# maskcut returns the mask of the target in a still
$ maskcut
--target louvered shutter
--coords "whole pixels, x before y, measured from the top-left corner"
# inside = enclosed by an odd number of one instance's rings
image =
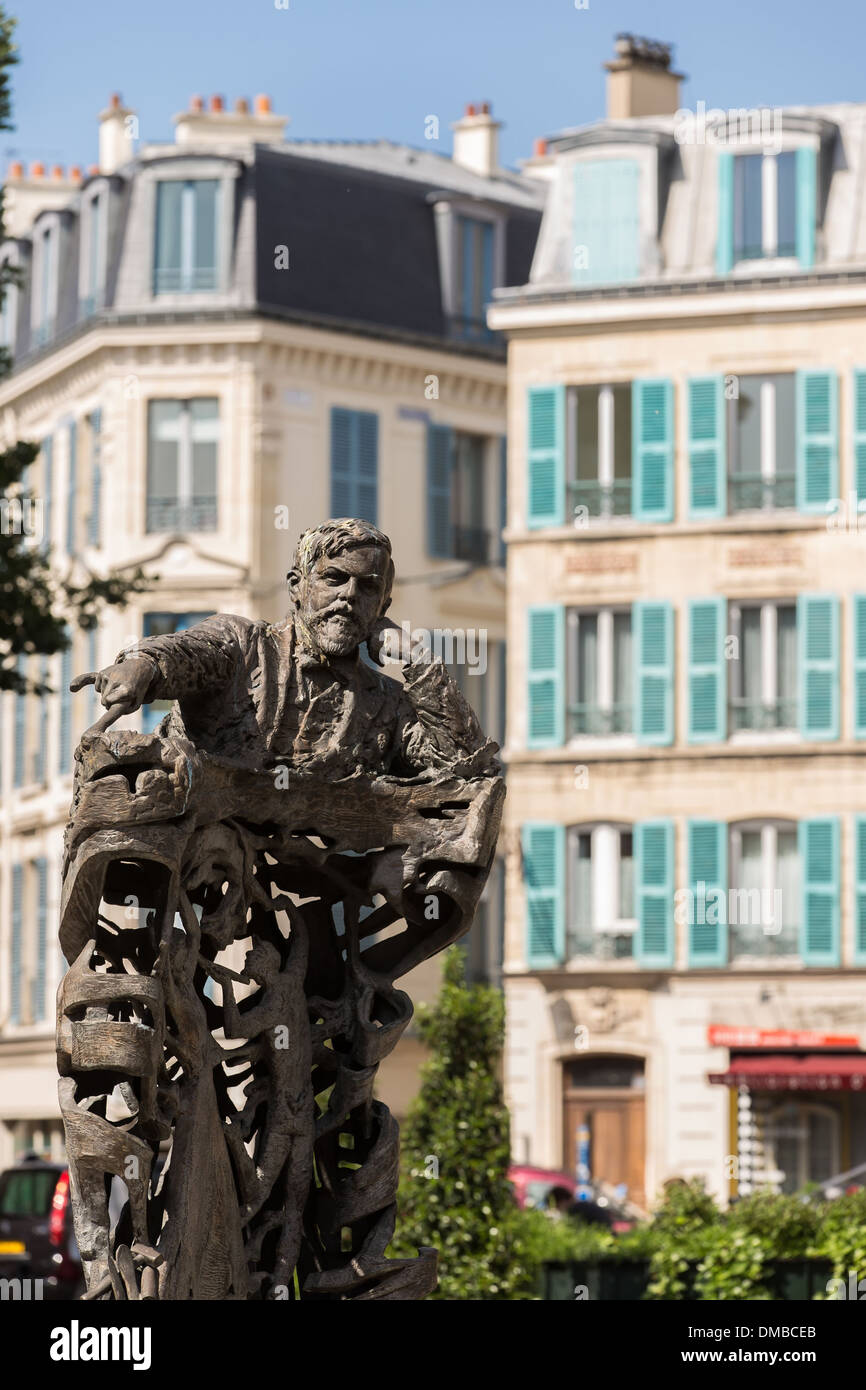
[[[47,901],[47,861],[43,856],[32,861],[36,879],[36,963],[32,986],[31,1008],[33,1021],[38,1022],[46,1018],[47,988],[48,924]]]
[[[866,816],[854,816],[854,835],[854,963],[860,965],[866,964]]]
[[[798,510],[809,513],[825,512],[828,504],[838,497],[838,382],[834,372],[815,370],[801,370],[796,373],[796,499]]]
[[[549,968],[562,963],[564,955],[565,921],[564,883],[565,869],[565,828],[555,823],[526,823],[522,829],[522,853],[526,908],[526,956],[529,967],[533,969]]]
[[[528,433],[527,452],[528,471],[527,484],[527,524],[530,529],[564,524],[565,515],[565,387],[560,385],[529,388],[527,398]]]
[[[815,260],[817,209],[817,149],[801,146],[796,152],[796,238],[797,258],[802,268],[812,268]]]
[[[728,275],[732,269],[734,261],[734,155],[727,151],[720,151],[717,156],[717,227],[716,250],[716,270],[719,275]]]
[[[811,740],[830,741],[839,738],[839,640],[838,599],[831,595],[799,595],[797,602],[797,623],[799,682],[799,720],[802,737]]]
[[[632,382],[632,434],[633,514],[640,520],[647,522],[666,522],[673,520],[673,446],[674,434],[672,381],[664,379],[645,379]]]
[[[689,516],[695,519],[717,517],[725,514],[727,505],[726,488],[727,477],[724,381],[722,374],[689,379],[688,386],[689,467]]]
[[[454,431],[451,427],[430,423],[427,432],[427,524],[428,552],[432,558],[453,558],[455,549],[452,522],[452,492],[454,473],[454,456],[455,440]]]
[[[632,620],[634,660],[634,682],[635,731],[639,744],[669,745],[673,740],[673,612],[670,602],[635,602],[632,608]]]
[[[562,745],[564,735],[564,608],[560,605],[531,606],[528,611],[528,629],[527,748],[542,748]]]
[[[866,595],[854,595],[852,601],[853,633],[852,643],[853,655],[853,714],[854,736],[858,739],[866,739]]]
[[[636,957],[640,965],[649,968],[672,968],[674,963],[674,896],[673,881],[674,845],[673,822],[668,819],[635,823],[634,832],[636,870],[636,901],[638,924],[636,943]]]
[[[815,966],[839,965],[840,957],[839,887],[839,823],[837,817],[822,817],[800,821],[798,827],[798,844],[802,890],[801,933],[801,956],[805,964]]]
[[[58,771],[61,776],[71,772],[72,758],[72,697],[69,687],[73,674],[72,665],[72,651],[71,646],[61,653],[60,668],[60,688],[59,693],[60,707],[58,757]],[[67,626],[67,635],[71,640],[71,633]]]
[[[10,953],[10,1022],[16,1024],[21,1023],[23,982],[23,868],[21,864],[15,864],[12,868],[11,893],[12,897]]]
[[[689,642],[688,663],[688,742],[693,743],[719,742],[725,738],[727,726],[726,713],[727,706],[726,673],[724,654],[726,600],[719,598],[690,601],[688,607]]]
[[[859,506],[866,505],[866,369],[856,369],[853,374],[853,444],[855,488]]]
[[[691,919],[688,926],[689,964],[694,968],[726,965],[728,955],[727,900],[728,877],[727,872],[728,829],[724,822],[697,819],[688,821],[688,878],[691,897]]]
[[[77,549],[77,426],[74,420],[69,423],[68,430],[68,467],[67,490],[66,540],[67,554],[74,555]]]

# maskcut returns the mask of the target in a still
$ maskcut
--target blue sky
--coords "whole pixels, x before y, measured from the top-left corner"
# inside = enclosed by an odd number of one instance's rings
[[[504,124],[501,152],[506,165],[530,154],[534,137],[600,117],[604,108],[603,62],[612,55],[614,33],[625,30],[676,43],[677,67],[690,76],[683,89],[683,104],[731,107],[866,100],[863,57],[866,21],[864,0],[721,0],[716,5],[684,0],[589,0],[587,9],[576,9],[574,0],[290,0],[286,11],[270,0],[5,0],[19,19],[20,66],[14,76],[15,131],[0,134],[0,168],[12,157],[88,165],[97,157],[97,114],[114,90],[138,113],[143,140],[172,138],[172,118],[195,94],[220,93],[230,103],[238,96],[270,93],[276,110],[291,117],[289,136],[308,138],[387,138],[423,146],[425,116],[440,117],[440,150],[450,151],[450,124],[468,102],[489,100]]]

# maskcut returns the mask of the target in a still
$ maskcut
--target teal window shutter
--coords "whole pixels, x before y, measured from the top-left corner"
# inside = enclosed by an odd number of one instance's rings
[[[69,685],[73,675],[72,666],[72,645],[61,653],[60,670],[60,689],[59,694],[60,704],[58,762],[58,773],[63,776],[71,771],[72,759],[72,698]],[[71,640],[71,632],[67,626],[66,635]]]
[[[98,653],[98,630],[94,629],[87,633],[87,659],[86,670],[91,671],[99,670]],[[100,709],[99,696],[95,686],[91,685],[88,689],[87,700],[87,722],[88,726],[96,722]]]
[[[451,517],[452,487],[454,464],[455,436],[452,427],[430,423],[427,432],[427,524],[428,554],[434,558],[453,558],[455,551]]]
[[[853,371],[853,444],[855,488],[859,505],[866,505],[866,368]]]
[[[45,780],[46,770],[46,751],[48,743],[49,715],[49,696],[43,692],[39,697],[39,734],[33,757],[33,781],[38,784],[42,784]],[[44,686],[49,682],[49,659],[43,656],[40,663],[39,681]],[[88,665],[88,670],[96,669],[94,665]]]
[[[866,739],[866,595],[854,595],[852,603],[853,631],[853,708],[854,738],[859,739]]]
[[[526,902],[526,953],[528,966],[533,969],[550,968],[562,964],[564,957],[565,923],[565,827],[551,823],[525,823],[522,829],[522,855]]]
[[[835,373],[821,370],[799,370],[796,374],[796,504],[800,511],[810,513],[827,511],[828,504],[838,497],[838,381]]]
[[[646,601],[633,603],[632,610],[633,648],[635,655],[633,664],[635,687],[634,695],[635,727],[638,742],[642,744],[669,745],[673,742],[673,608],[669,602]]]
[[[23,981],[23,869],[21,864],[14,864],[12,870],[12,897],[10,953],[10,1022],[17,1024],[21,1022],[21,1012]]]
[[[529,528],[537,528],[563,525],[565,520],[565,387],[561,385],[540,387],[529,387],[527,400],[528,436],[527,524]]]
[[[689,650],[688,655],[688,742],[692,744],[724,741],[727,733],[727,707],[726,668],[724,650],[725,636],[726,602],[723,598],[690,601],[688,607]]]
[[[31,1013],[34,1023],[43,1020],[46,1014],[47,957],[48,949],[47,882],[47,861],[43,856],[33,861],[37,887],[36,898],[37,902],[36,923],[36,967],[32,982]]]
[[[689,515],[691,519],[711,518],[725,515],[727,504],[726,492],[727,464],[724,378],[721,374],[690,379],[688,383],[688,446],[690,475],[689,490]]]
[[[581,160],[575,165],[574,184],[573,250],[573,277],[576,284],[622,283],[637,279],[640,273],[639,168],[637,161],[626,159]]]
[[[99,547],[101,542],[102,478],[101,455],[101,409],[96,408],[90,416],[92,446],[90,511],[88,521],[88,543],[94,547]]]
[[[14,737],[13,760],[13,788],[19,788],[24,785],[26,779],[27,725],[27,707],[28,695],[24,693],[16,693],[14,700]],[[23,654],[19,654],[16,664],[16,672],[22,679],[27,677],[27,659]]]
[[[76,554],[77,537],[77,426],[74,420],[69,422],[68,431],[68,469],[67,492],[66,541],[66,549],[68,554],[72,555]]]
[[[331,413],[331,515],[335,518],[359,518],[377,525],[378,495],[378,417],[377,413],[333,407]]]
[[[797,627],[799,682],[799,722],[801,735],[809,740],[830,741],[839,739],[839,602],[834,595],[799,595],[797,602]]]
[[[635,823],[636,902],[638,923],[636,945],[636,958],[639,964],[648,968],[672,968],[674,964],[674,841],[673,822],[667,819]]]
[[[527,747],[532,749],[560,746],[564,739],[564,692],[565,614],[563,605],[532,606],[528,610],[528,632]]]
[[[688,880],[691,897],[691,919],[689,923],[689,965],[694,968],[726,965],[728,956],[727,905],[728,873],[728,826],[723,822],[696,819],[688,821]]]
[[[801,956],[805,965],[831,966],[840,964],[839,874],[839,822],[837,817],[822,817],[800,821],[798,825],[798,846],[802,887],[801,932]]]
[[[866,816],[854,816],[855,891],[854,918],[854,951],[853,964],[866,965]]]
[[[43,461],[42,493],[44,502],[43,517],[43,549],[47,550],[51,543],[53,484],[53,440],[50,436],[42,441],[41,449]]]
[[[734,154],[727,151],[720,151],[717,157],[718,167],[718,214],[716,252],[716,270],[719,275],[726,275],[731,272],[734,262]]]
[[[634,482],[633,491],[633,514],[637,519],[648,522],[665,522],[673,520],[674,444],[673,383],[666,379],[643,379],[632,382],[632,465]]]
[[[506,543],[504,537],[504,532],[508,524],[508,510],[507,506],[508,492],[507,459],[507,436],[503,435],[500,440],[499,518],[500,528],[499,565],[506,565]]]
[[[815,259],[817,213],[817,149],[801,146],[796,152],[796,254],[801,267],[810,268],[814,265]]]

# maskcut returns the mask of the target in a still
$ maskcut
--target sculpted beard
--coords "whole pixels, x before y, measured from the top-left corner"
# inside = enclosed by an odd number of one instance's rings
[[[311,626],[316,640],[322,651],[328,655],[345,655],[358,646],[363,637],[357,617],[349,605],[338,601],[312,618]]]

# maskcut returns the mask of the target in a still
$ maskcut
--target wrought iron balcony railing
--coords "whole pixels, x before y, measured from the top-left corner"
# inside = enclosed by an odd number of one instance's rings
[[[572,704],[568,709],[570,735],[603,735],[629,733],[633,731],[633,708],[631,704],[619,703],[607,708],[601,708],[594,704]]]
[[[744,511],[791,508],[796,505],[795,473],[776,474],[773,478],[751,473],[736,473],[728,476],[729,512],[734,513]]]
[[[571,510],[579,506],[585,507],[590,517],[626,516],[631,514],[632,504],[632,479],[624,479],[609,484],[596,481],[571,480],[567,485]]]
[[[736,697],[730,701],[730,725],[732,732],[743,731],[761,732],[796,728],[797,720],[797,702],[795,697],[785,697],[770,702],[749,698]]]
[[[213,496],[203,496],[182,500],[175,498],[147,498],[147,509],[146,528],[148,532],[158,532],[213,531],[217,529],[217,498]]]

